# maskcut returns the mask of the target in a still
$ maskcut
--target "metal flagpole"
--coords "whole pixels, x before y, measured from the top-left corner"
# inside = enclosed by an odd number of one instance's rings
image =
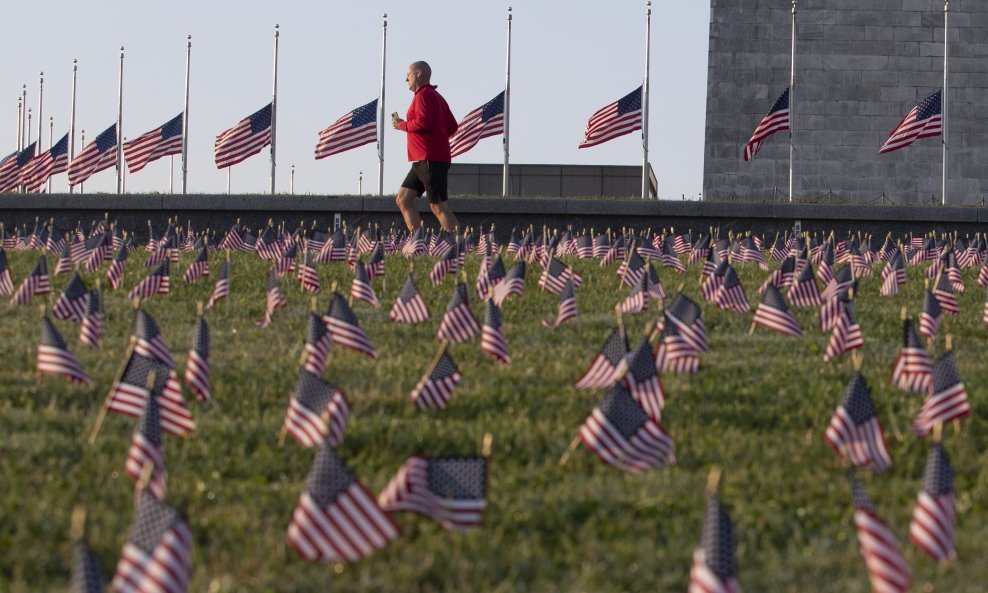
[[[190,60],[191,54],[191,35],[187,35],[187,50],[184,106],[182,124],[183,128],[181,161],[182,189],[182,194],[187,194],[188,156],[189,107]]]
[[[509,141],[510,119],[510,75],[511,53],[512,13],[512,9],[509,5],[507,15],[507,39],[506,62],[506,76],[504,96],[504,121],[503,144],[504,161],[503,168],[502,197],[508,197],[510,193],[509,166]]]
[[[83,128],[81,131],[80,145],[84,147],[85,147],[85,131]],[[80,194],[84,193],[84,185],[85,184],[81,183],[79,184]]]
[[[385,87],[387,31],[387,14],[385,13],[382,18],[382,39],[381,62],[381,84],[378,109],[379,107],[379,112],[378,157],[379,161],[378,166],[378,195],[383,196],[384,158],[385,105]]]
[[[27,109],[27,123],[26,121],[27,137],[25,143],[25,148],[31,144],[32,140],[32,132],[31,127],[32,111],[29,106]]]
[[[40,155],[43,135],[43,96],[44,76],[42,71],[39,75],[39,94],[37,115],[38,129],[38,137],[36,146],[35,155]]]
[[[290,194],[294,196],[294,184],[295,168],[294,164],[291,164],[290,173]]]
[[[174,155],[170,155],[169,182],[169,193],[172,194],[174,193]]]
[[[76,104],[77,63],[77,59],[73,59],[73,65],[72,82],[69,133],[68,162],[71,163],[75,155],[75,144]],[[73,187],[70,183],[69,188],[69,194],[73,193]]]
[[[274,195],[275,191],[276,167],[276,123],[277,101],[277,85],[278,63],[279,29],[279,25],[276,23],[274,35],[274,58],[273,81],[273,91],[271,113],[271,152],[270,194]]]
[[[49,138],[48,149],[50,152],[52,148],[53,136],[53,128],[54,124],[52,115],[49,119]],[[48,193],[51,193],[52,186],[51,175],[48,175]]]
[[[948,28],[949,0],[944,0],[944,77],[942,97],[942,112],[943,116],[942,133],[942,204],[946,206],[947,200],[948,156],[948,130],[949,126],[948,113],[948,92],[949,88],[948,83],[949,32]]]
[[[24,149],[30,142],[26,139],[29,135],[27,121],[27,115],[31,109],[27,106],[26,89],[26,83],[22,85],[22,106],[23,104],[21,123],[20,121],[21,131],[21,143],[20,150]]]
[[[226,193],[229,195],[231,192],[231,178],[232,166],[228,167],[227,168],[227,176]]]
[[[122,45],[120,51],[120,63],[118,85],[118,116],[116,126],[116,146],[117,194],[123,193],[123,169],[122,140],[123,136],[122,131],[122,115],[123,81],[124,48]]]
[[[651,11],[651,2],[646,2],[646,32],[645,55],[645,65],[644,78],[642,92],[642,146],[643,154],[641,195],[641,199],[646,200],[649,196],[649,178],[648,171],[649,167],[648,154],[648,121],[649,115],[648,104],[650,56],[650,33]]]
[[[794,195],[794,150],[795,104],[794,97],[795,75],[796,22],[797,4],[797,0],[792,0],[791,46],[791,60],[789,94],[789,116],[790,120],[789,127],[790,134],[789,151],[789,201],[793,203]]]
[[[18,100],[17,114],[16,137],[17,138],[16,145],[17,152],[21,150],[23,146],[22,129],[23,114],[24,110],[21,97],[19,95]]]

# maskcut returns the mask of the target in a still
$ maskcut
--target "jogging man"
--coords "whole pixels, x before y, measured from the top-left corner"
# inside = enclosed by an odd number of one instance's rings
[[[418,229],[421,225],[421,219],[415,207],[414,199],[426,193],[432,211],[445,231],[455,231],[458,227],[458,221],[448,206],[447,179],[451,161],[449,138],[456,132],[458,125],[445,100],[436,90],[436,86],[431,84],[431,68],[425,61],[417,61],[408,66],[406,81],[414,96],[406,114],[406,120],[402,120],[396,113],[391,116],[394,129],[406,131],[408,159],[413,165],[397,193],[396,202],[410,231]]]

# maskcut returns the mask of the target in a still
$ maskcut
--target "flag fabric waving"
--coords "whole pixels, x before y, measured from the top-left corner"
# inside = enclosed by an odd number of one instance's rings
[[[128,294],[128,300],[139,299],[148,299],[156,295],[165,295],[170,293],[169,261],[166,260],[161,262],[157,268],[150,274],[140,281]]]
[[[554,321],[542,320],[542,325],[547,328],[554,329],[558,327],[565,321],[578,317],[578,312],[574,284],[572,278],[567,280],[564,287],[559,293],[559,299],[557,307],[557,315]]]
[[[210,354],[210,337],[209,328],[204,317],[200,315],[197,319],[196,328],[193,338],[192,345],[187,358],[184,378],[185,382],[193,392],[199,401],[211,401],[211,386],[209,358]]]
[[[947,455],[941,444],[935,444],[928,457],[924,473],[923,484],[913,514],[913,518],[910,527],[910,540],[932,558],[940,562],[950,560],[956,557],[954,542],[956,522],[953,477],[953,472]]]
[[[911,393],[927,393],[932,379],[932,364],[928,354],[922,344],[911,319],[907,318],[903,322],[903,344],[895,363],[891,379],[891,384],[904,391]]]
[[[707,508],[700,543],[694,552],[690,574],[689,593],[740,593],[741,589],[738,580],[738,568],[735,552],[735,543],[731,519],[717,497],[711,495],[707,501]]]
[[[579,435],[585,446],[607,464],[632,473],[638,473],[652,469],[659,469],[675,462],[674,442],[657,420],[650,416],[632,396],[625,385],[619,383],[615,385],[582,425]]]
[[[629,348],[626,336],[618,329],[614,329],[604,342],[600,350],[577,381],[575,387],[581,389],[606,388],[614,384],[618,368],[628,352]]]
[[[491,356],[506,366],[511,364],[511,360],[507,350],[507,344],[499,309],[492,299],[487,299],[481,337],[481,351]]]
[[[270,145],[271,141],[272,104],[269,104],[242,120],[235,126],[219,134],[216,138],[214,149],[215,162],[218,169],[226,168],[237,164],[258,153],[266,146]]]
[[[825,440],[841,458],[848,455],[853,466],[870,466],[877,474],[891,467],[892,463],[884,439],[883,433],[868,386],[860,373],[855,373],[847,387],[843,401],[837,409],[825,433]]]
[[[94,174],[117,165],[117,133],[116,124],[113,124],[99,135],[79,153],[74,158],[67,168],[69,183],[72,186],[83,183]]]
[[[195,424],[183,398],[179,381],[175,372],[165,365],[151,358],[132,351],[119,380],[114,383],[109,395],[108,410],[125,415],[139,418],[143,412],[146,400],[153,394],[158,400],[162,427],[165,431],[178,436],[186,436],[195,430]],[[147,379],[151,372],[155,372],[155,384],[150,391],[147,387]]]
[[[873,591],[885,593],[903,593],[908,590],[911,584],[911,572],[902,554],[893,532],[876,512],[862,485],[852,473],[850,477],[854,504],[854,517],[861,553],[865,561]]]
[[[447,530],[456,531],[466,531],[480,526],[486,506],[487,459],[483,457],[431,457],[413,456],[405,462],[378,497],[378,503],[385,512],[396,512],[405,511],[421,513],[435,520]]]
[[[335,291],[332,296],[328,312],[323,318],[330,332],[333,343],[367,355],[372,358],[377,358],[378,354],[364,331],[361,327],[358,319],[343,297]]]
[[[31,161],[34,157],[36,142],[33,142],[19,152],[15,152],[5,157],[0,163],[0,192],[5,191],[11,191],[16,189],[18,185],[22,171]]]
[[[82,319],[79,336],[79,343],[83,345],[98,349],[100,344],[103,333],[103,315],[101,301],[101,294],[99,290],[92,290],[89,295],[86,313]]]
[[[287,306],[287,301],[282,292],[276,275],[273,268],[269,268],[268,273],[268,285],[266,293],[266,304],[264,317],[255,321],[255,324],[263,328],[268,327],[272,322],[274,310]]]
[[[192,569],[192,535],[186,520],[174,509],[145,490],[141,497],[127,540],[123,547],[111,586],[115,593],[129,593],[135,591],[153,591],[163,593],[186,593]]]
[[[74,273],[67,284],[65,288],[52,307],[52,313],[55,318],[62,320],[66,320],[80,322],[85,315],[88,307],[89,292],[78,273]]]
[[[48,180],[52,176],[66,171],[68,167],[68,136],[67,134],[50,148],[32,159],[26,166],[21,169],[19,176],[19,183],[25,185],[27,192],[37,192]]]
[[[287,532],[287,541],[305,561],[354,562],[383,547],[398,535],[397,528],[373,497],[336,454],[332,446],[326,439],[314,459],[305,489],[300,497]]]
[[[440,355],[426,375],[422,377],[410,394],[409,398],[421,409],[444,409],[448,403],[453,391],[461,379],[461,374],[455,362],[444,347]]]
[[[125,473],[139,484],[146,465],[150,464],[151,471],[147,487],[151,494],[160,500],[164,500],[166,493],[166,473],[164,465],[163,444],[159,405],[156,398],[150,397],[145,400],[145,408],[134,431],[125,464]]]
[[[416,287],[413,274],[409,271],[404,285],[397,297],[389,315],[389,319],[394,322],[411,324],[420,323],[430,318],[430,310]]]
[[[125,160],[130,173],[135,173],[141,170],[149,163],[166,156],[182,154],[183,132],[183,115],[179,114],[161,126],[134,139],[123,144],[123,151]]]
[[[579,148],[586,148],[600,144],[642,128],[642,87],[639,87],[632,92],[613,103],[607,105],[596,112],[590,117],[584,135],[584,140],[580,143]]]
[[[211,308],[220,300],[227,298],[229,294],[230,281],[229,276],[230,265],[229,261],[224,261],[221,266],[213,291],[206,305],[207,309]]]
[[[332,338],[325,324],[317,314],[310,312],[308,316],[308,323],[302,363],[303,367],[312,374],[322,377],[332,344]]]
[[[49,294],[51,291],[51,283],[48,271],[47,261],[44,255],[41,255],[31,273],[22,281],[10,302],[13,305],[28,305],[34,296]]]
[[[772,107],[768,114],[763,118],[754,131],[752,136],[744,148],[744,160],[749,161],[755,157],[765,140],[774,133],[790,129],[790,90],[788,86]]]
[[[942,91],[938,91],[919,102],[903,119],[892,132],[889,137],[880,149],[879,154],[891,152],[908,146],[918,139],[939,136],[942,132]]]
[[[333,447],[338,447],[342,442],[345,435],[349,413],[349,406],[343,393],[308,370],[302,368],[285,417],[284,428],[302,447],[311,448],[320,447],[324,441]]]
[[[378,100],[375,100],[356,108],[339,119],[330,126],[320,132],[315,151],[315,158],[320,159],[377,141],[377,121],[376,117]]]
[[[967,416],[971,410],[964,382],[960,379],[955,357],[953,351],[947,351],[936,363],[933,367],[929,393],[924,402],[912,426],[914,432],[921,436],[929,435],[937,421],[944,423]]]
[[[480,326],[470,307],[468,289],[464,283],[458,282],[445,314],[442,319],[437,334],[438,341],[447,340],[453,343],[460,343],[472,339],[480,330]]]
[[[790,310],[778,289],[770,284],[765,287],[762,299],[757,308],[753,319],[754,323],[776,332],[795,337],[803,337],[803,331],[798,321]]]
[[[59,375],[67,377],[70,381],[89,385],[90,380],[75,357],[68,349],[65,341],[46,315],[41,321],[41,334],[37,357],[37,373],[42,374]]]
[[[502,91],[491,100],[470,112],[458,123],[457,131],[449,140],[451,156],[456,157],[468,151],[476,145],[479,140],[504,133],[505,93]]]

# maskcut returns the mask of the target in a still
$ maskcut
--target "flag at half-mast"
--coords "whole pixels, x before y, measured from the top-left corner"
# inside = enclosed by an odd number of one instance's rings
[[[905,117],[892,132],[889,137],[879,150],[879,155],[906,147],[918,139],[940,136],[942,132],[942,91],[938,91],[919,102]]]
[[[100,134],[79,153],[73,159],[67,168],[70,187],[84,182],[94,174],[117,165],[117,131],[115,123]]]
[[[777,132],[790,129],[790,90],[788,86],[775,103],[768,114],[764,117],[754,131],[752,136],[744,148],[744,160],[749,161],[757,154],[766,138]]]
[[[642,128],[642,87],[639,87],[632,92],[613,103],[607,105],[593,114],[589,120],[585,131],[584,140],[580,143],[579,148],[586,148],[600,144]]]
[[[38,192],[42,186],[52,176],[66,171],[68,167],[68,136],[67,134],[49,149],[35,157],[25,166],[21,170],[19,174],[19,183],[23,184],[28,192]]]
[[[378,100],[375,100],[356,108],[339,119],[327,128],[321,131],[315,150],[315,158],[320,159],[371,143],[377,141],[377,123],[376,116]]]
[[[219,134],[216,138],[214,149],[215,162],[218,169],[226,168],[237,164],[251,156],[258,153],[266,146],[271,144],[272,105],[270,103],[244,119],[235,126]]]
[[[449,140],[452,158],[458,156],[472,149],[480,139],[503,134],[504,128],[505,93],[502,91],[491,100],[470,112],[459,122],[457,131]]]
[[[153,161],[166,156],[181,154],[183,139],[183,115],[179,114],[161,126],[134,139],[125,143],[123,147],[124,158],[130,173],[136,173]]]

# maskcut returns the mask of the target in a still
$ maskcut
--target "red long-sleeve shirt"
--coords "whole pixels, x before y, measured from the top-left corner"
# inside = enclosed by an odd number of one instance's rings
[[[447,163],[451,162],[449,139],[457,130],[458,125],[445,100],[436,90],[436,85],[423,85],[415,93],[406,115],[406,120],[399,124],[400,129],[407,132],[407,152],[409,161],[418,161],[427,160]]]

